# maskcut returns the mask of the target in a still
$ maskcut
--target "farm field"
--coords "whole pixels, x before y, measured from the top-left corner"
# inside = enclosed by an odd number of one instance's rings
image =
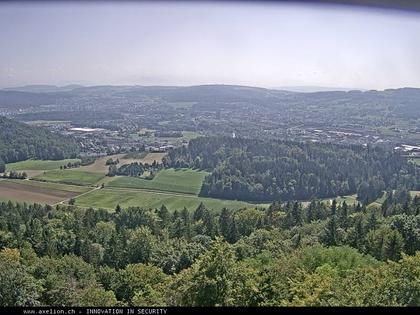
[[[420,191],[410,191],[410,192],[412,196],[412,197],[419,196],[420,196]]]
[[[94,163],[80,167],[78,170],[89,172],[105,174],[109,171],[108,170],[109,166],[106,165],[106,161],[109,159],[117,160],[115,159],[120,159],[126,154],[116,154],[114,155],[104,156],[97,159],[96,159]]]
[[[202,171],[197,171],[189,169],[165,169],[158,172],[153,180],[149,180],[140,178],[123,176],[122,177],[118,177],[114,180],[108,183],[107,187],[130,188],[146,189],[163,191],[178,192],[197,195],[200,191],[204,177],[209,173]]]
[[[121,154],[117,154],[105,156],[98,158],[94,163],[85,166],[81,166],[78,170],[86,171],[89,172],[107,174],[109,167],[106,162],[109,158],[114,160],[118,159],[120,163],[117,165],[119,166],[136,162],[152,164],[155,159],[158,164],[162,161],[162,159],[167,153],[150,153],[144,154],[140,153],[140,156],[133,157],[126,153]]]
[[[149,153],[146,151],[142,151],[144,152],[130,152],[124,155],[123,158],[124,159],[142,159]]]
[[[202,201],[210,210],[219,211],[224,207],[231,209],[237,209],[245,207],[253,207],[258,205],[250,204],[245,202],[228,200],[224,200],[209,198],[205,198],[189,195],[175,194],[160,192],[155,192],[125,189],[111,189],[106,188],[102,189],[98,189],[79,197],[76,197],[76,206],[86,207],[105,208],[113,211],[118,204],[122,207],[136,206],[150,208],[159,208],[164,204],[168,209],[173,210],[186,208],[191,211],[196,209]],[[267,206],[261,204],[258,206]]]
[[[0,200],[5,201],[24,202],[31,203],[50,204],[54,204],[70,198],[72,198],[88,190],[87,187],[83,190],[78,187],[68,185],[64,185],[39,182],[34,182],[26,180],[0,180]]]
[[[11,181],[20,183],[21,185],[28,186],[34,186],[41,187],[47,189],[61,190],[65,191],[83,193],[89,191],[91,188],[84,186],[74,185],[64,184],[49,182],[43,182],[35,180],[17,180],[7,179],[7,181]]]
[[[357,204],[358,200],[357,201],[357,196],[355,193],[354,195],[342,196],[336,198],[337,203],[343,203],[344,201],[349,205]]]
[[[167,154],[165,153],[156,153],[150,152],[152,153],[148,153],[143,159],[137,160],[133,160],[132,162],[138,161],[142,163],[146,163],[151,164],[155,161],[158,163],[160,163],[162,162],[162,158]],[[131,163],[129,159],[127,160],[120,161],[124,164]]]
[[[104,174],[88,172],[77,170],[51,170],[53,171],[48,171],[38,176],[34,177],[35,180],[58,183],[77,185],[86,186],[94,185],[96,183],[105,176]]]
[[[7,164],[6,167],[6,171],[12,171],[35,170],[50,170],[59,169],[61,165],[62,166],[68,164],[69,162],[72,163],[79,161],[80,163],[80,159],[67,159],[63,160],[29,160]]]
[[[188,140],[189,140],[199,137],[200,135],[199,133],[191,131],[183,131],[183,139]]]

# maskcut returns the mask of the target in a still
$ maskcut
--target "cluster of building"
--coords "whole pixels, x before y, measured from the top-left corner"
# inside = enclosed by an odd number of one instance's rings
[[[407,156],[410,157],[416,158],[420,158],[420,146],[416,146],[404,144],[403,144],[399,146],[396,146],[394,149],[401,152]]]
[[[75,127],[71,125],[66,125],[64,128],[60,126],[59,132],[66,135],[71,135],[79,141],[82,151],[86,155],[91,155],[98,156],[110,154],[126,152],[135,150],[138,151],[142,151],[146,150],[152,152],[166,152],[174,147],[170,140],[162,138],[154,137],[153,134],[142,135],[141,137],[137,137],[125,132],[105,129],[103,128],[97,128]]]

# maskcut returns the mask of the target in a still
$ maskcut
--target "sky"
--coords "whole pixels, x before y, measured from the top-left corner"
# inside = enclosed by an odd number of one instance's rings
[[[420,14],[397,11],[322,5],[272,3],[206,2],[157,2],[119,2],[54,2],[20,3],[0,2],[0,88],[32,84],[137,85],[168,85],[235,84],[265,87],[303,86],[318,86],[378,89],[405,87],[420,87]]]

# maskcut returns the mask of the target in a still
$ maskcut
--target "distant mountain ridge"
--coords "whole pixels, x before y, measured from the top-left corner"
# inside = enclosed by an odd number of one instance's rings
[[[29,85],[18,87],[5,88],[2,90],[7,91],[15,91],[26,92],[41,93],[62,92],[72,91],[74,89],[84,87],[84,86],[76,84],[72,84],[72,85],[61,86],[49,85]]]
[[[5,91],[10,91],[34,93],[48,93],[65,92],[96,91],[103,90],[126,91],[140,90],[149,91],[170,91],[190,89],[197,90],[205,90],[210,91],[219,89],[230,90],[228,89],[245,90],[276,91],[302,93],[335,92],[342,92],[359,91],[363,92],[374,91],[380,91],[407,89],[418,89],[415,87],[405,87],[380,90],[372,89],[353,88],[345,87],[312,86],[283,86],[268,88],[252,86],[223,84],[208,84],[185,86],[157,85],[96,85],[88,86],[77,84],[73,84],[62,86],[38,84],[39,85],[28,85],[15,87],[11,87],[0,89],[0,92]]]
[[[213,84],[211,85],[183,86],[97,86],[83,86],[73,85],[65,87],[37,86],[30,86],[21,91],[10,89],[0,90],[0,108],[12,109],[49,105],[68,105],[85,103],[86,104],[103,104],[107,103],[113,106],[124,106],[131,103],[141,102],[147,99],[161,100],[162,104],[174,102],[189,102],[194,103],[194,109],[198,110],[211,111],[223,109],[250,108],[258,111],[268,109],[278,111],[297,107],[304,109],[310,106],[318,106],[322,110],[335,110],[339,111],[352,109],[356,112],[361,110],[373,111],[375,115],[380,114],[373,109],[379,104],[384,104],[388,113],[397,117],[412,118],[420,117],[420,88],[409,88],[387,89],[383,91],[372,90],[364,91],[359,90],[339,91],[297,92],[248,86]],[[342,108],[337,107],[339,104]]]
[[[336,87],[313,86],[283,86],[281,87],[273,87],[272,89],[288,91],[294,92],[305,93],[323,92],[336,91],[341,91],[346,92],[354,90],[365,91],[367,91],[367,89],[354,88]]]

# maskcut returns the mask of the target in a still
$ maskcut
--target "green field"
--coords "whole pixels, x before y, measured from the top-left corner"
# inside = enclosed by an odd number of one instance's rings
[[[410,161],[420,166],[420,158],[413,158],[411,159],[410,160]]]
[[[341,196],[336,198],[337,203],[343,203],[344,201],[349,205],[357,204],[357,195],[349,195],[347,196]]]
[[[419,196],[420,196],[420,191],[410,191],[412,197]]]
[[[163,204],[171,210],[182,209],[185,207],[189,210],[195,210],[202,201],[208,208],[215,211],[219,211],[224,207],[231,209],[237,209],[245,207],[254,207],[255,205],[240,201],[222,200],[210,198],[202,198],[197,196],[154,192],[138,191],[126,189],[106,189],[98,189],[79,197],[76,197],[76,205],[83,207],[105,208],[106,209],[114,210],[118,204],[122,207],[136,206],[148,208],[158,208]]]
[[[204,177],[209,173],[202,171],[197,171],[189,169],[164,169],[157,173],[153,180],[148,180],[140,178],[124,176],[122,177],[118,177],[114,180],[108,183],[107,187],[127,188],[144,189],[164,191],[175,192],[198,195],[200,191]]]
[[[26,181],[18,180],[7,180],[10,181],[16,181],[20,183],[22,185],[29,186],[33,186],[51,189],[58,190],[73,192],[85,193],[86,192],[90,190],[91,188],[78,185],[64,184],[59,183],[55,182],[43,182],[35,180],[24,180]]]
[[[61,167],[59,166],[67,165],[69,162],[72,163],[79,161],[80,163],[80,159],[67,159],[63,160],[29,160],[7,164],[6,167],[6,171],[32,170],[51,170],[58,169]]]
[[[104,174],[87,172],[75,170],[52,170],[44,173],[33,178],[36,180],[58,183],[67,184],[80,185],[84,186],[93,185],[105,176]]]
[[[199,133],[191,131],[183,131],[183,139],[188,140],[189,140],[199,137],[200,135]]]

